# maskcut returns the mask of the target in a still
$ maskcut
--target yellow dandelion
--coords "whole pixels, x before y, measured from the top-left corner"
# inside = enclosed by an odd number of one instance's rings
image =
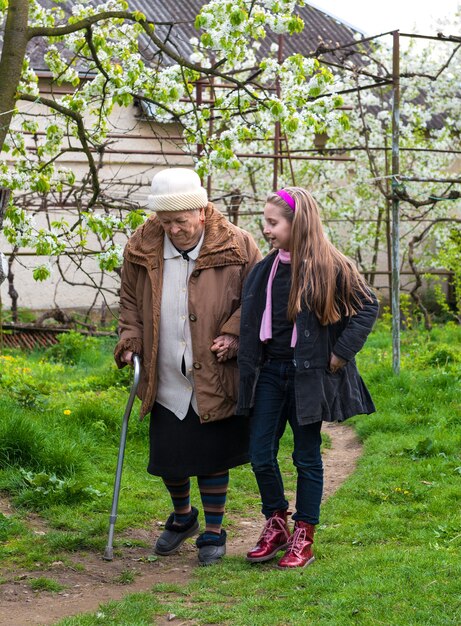
[[[66,409],[63,411],[64,415],[69,415],[71,414],[71,410],[67,409]]]

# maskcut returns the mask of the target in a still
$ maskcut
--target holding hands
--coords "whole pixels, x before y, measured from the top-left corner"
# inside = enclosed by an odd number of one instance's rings
[[[215,353],[217,358],[218,362],[223,362],[228,360],[237,356],[238,349],[239,345],[239,337],[235,335],[228,334],[224,334],[215,338],[213,343],[211,347],[211,351]]]
[[[218,361],[223,362],[233,358],[237,356],[239,344],[239,339],[237,336],[229,334],[224,334],[215,338],[211,347],[211,351],[215,353]],[[134,352],[127,350],[121,355],[121,361],[133,366],[133,358]]]

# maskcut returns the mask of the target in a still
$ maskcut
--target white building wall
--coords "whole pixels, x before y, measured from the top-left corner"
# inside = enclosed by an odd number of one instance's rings
[[[181,154],[180,130],[175,124],[153,125],[141,118],[141,108],[133,105],[129,107],[116,107],[111,118],[113,129],[107,151],[104,155],[103,164],[99,171],[101,187],[110,197],[122,199],[128,196],[130,202],[145,206],[153,175],[164,166],[193,166],[192,158]],[[18,307],[37,309],[48,309],[58,306],[62,308],[86,308],[95,301],[95,290],[80,285],[90,279],[99,286],[102,274],[96,262],[88,257],[80,269],[69,259],[60,262],[66,280],[74,284],[66,284],[56,263],[52,261],[52,275],[47,281],[37,282],[33,279],[32,272],[35,267],[48,262],[48,258],[32,256],[30,250],[21,250],[13,265],[14,284],[19,296]],[[118,276],[114,273],[103,277],[104,296],[98,296],[95,303],[97,309],[103,302],[112,307],[118,303]],[[85,154],[68,152],[59,159],[59,165],[71,169],[80,181],[88,170]],[[77,219],[77,211],[71,208],[67,211],[53,210],[53,218],[64,217],[71,224]],[[9,308],[11,303],[8,293],[8,282],[4,281],[0,289],[1,302],[4,308]],[[27,109],[30,115],[46,120],[42,115],[46,111],[38,103]],[[8,256],[11,251],[11,246],[0,233],[0,249]],[[33,220],[38,227],[46,225],[46,216],[42,213],[36,213]],[[88,239],[88,249],[99,249],[96,238]],[[25,138],[29,145],[34,145],[32,135]],[[127,238],[120,235],[119,242],[123,245]],[[19,204],[22,198],[16,193],[15,197]],[[96,161],[99,155],[93,154]]]

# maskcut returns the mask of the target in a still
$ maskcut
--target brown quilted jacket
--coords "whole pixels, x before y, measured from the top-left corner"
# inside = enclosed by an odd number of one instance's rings
[[[254,265],[261,259],[261,255],[251,235],[232,224],[209,203],[205,215],[205,237],[189,283],[188,302],[192,345],[195,389],[200,418],[202,422],[224,419],[234,414],[237,399],[238,377],[237,363],[235,358],[220,364],[210,349],[215,337],[225,333],[239,335],[241,293],[244,280]],[[151,409],[156,397],[157,371],[158,335],[162,289],[164,231],[154,214],[130,238],[125,248],[120,297],[119,340],[115,350],[115,359],[118,366],[124,367],[121,356],[126,349],[141,355],[142,365],[138,394],[142,401],[141,417],[145,416]]]

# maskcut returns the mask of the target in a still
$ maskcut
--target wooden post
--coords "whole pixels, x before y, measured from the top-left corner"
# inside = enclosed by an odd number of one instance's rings
[[[392,333],[393,355],[393,370],[395,374],[400,374],[400,240],[400,229],[399,198],[397,193],[399,170],[399,128],[400,106],[399,30],[393,32],[393,93],[392,116],[392,181],[391,186],[392,192],[392,230],[391,234],[392,246],[392,291],[391,295],[392,307]]]
[[[282,162],[280,154],[281,140],[281,126],[279,121],[275,122],[274,137],[274,158],[273,181],[273,191],[278,190],[278,174],[280,165]],[[283,44],[284,42],[283,35],[278,35],[278,62],[280,65],[283,61]],[[278,97],[280,97],[281,91],[279,77],[276,80],[276,93]]]

